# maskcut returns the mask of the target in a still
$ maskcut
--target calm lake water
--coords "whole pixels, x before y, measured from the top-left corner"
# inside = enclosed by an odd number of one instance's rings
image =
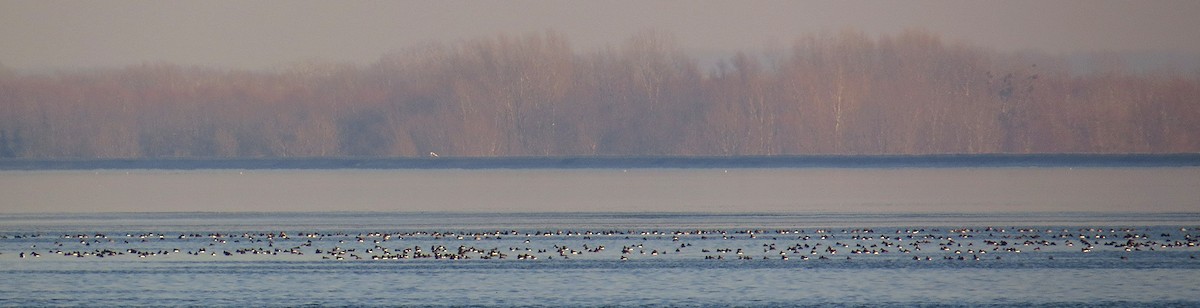
[[[558,169],[464,170],[197,170],[2,171],[0,180],[0,306],[790,306],[866,305],[939,306],[1200,306],[1200,168],[1039,168]]]
[[[787,213],[830,212],[878,213],[901,212],[1054,212],[1077,211],[1124,212],[1200,212],[1200,167],[1122,168],[1013,168],[838,168],[718,169],[461,169],[403,170],[192,170],[0,171],[0,213],[58,212],[311,211],[584,212],[764,212]]]

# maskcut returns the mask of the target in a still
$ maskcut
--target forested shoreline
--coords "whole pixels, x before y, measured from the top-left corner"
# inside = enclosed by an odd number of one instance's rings
[[[228,70],[160,64],[35,74],[0,70],[0,157],[24,159],[386,157],[421,157],[436,153],[442,157],[872,155],[1071,153],[1200,153],[1200,72],[1136,72],[1114,60],[1086,73],[1073,72],[1064,58],[1030,53],[1002,53],[960,42],[945,42],[935,34],[917,31],[873,37],[854,31],[798,37],[791,46],[758,54],[737,54],[712,65],[702,65],[665,35],[646,32],[615,46],[592,51],[574,50],[565,36],[553,32],[482,38],[454,43],[429,45],[385,55],[372,64],[305,63],[277,70]]]

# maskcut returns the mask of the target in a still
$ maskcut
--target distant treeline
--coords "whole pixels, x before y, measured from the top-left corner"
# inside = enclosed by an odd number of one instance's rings
[[[434,151],[442,156],[558,156],[637,155],[672,156],[993,153],[1163,153],[1200,152],[1200,72],[1134,72],[1111,60],[1084,74],[1073,73],[1064,58],[1028,53],[1001,53],[962,43],[949,43],[921,30],[874,38],[854,31],[800,37],[789,47],[757,54],[737,54],[712,65],[702,65],[664,35],[644,32],[618,46],[587,52],[574,51],[564,36],[552,32],[515,36],[498,36],[448,44],[434,44],[384,56],[370,65],[309,63],[268,71],[225,70],[160,64],[36,74],[0,71],[0,157],[75,158],[425,156]]]

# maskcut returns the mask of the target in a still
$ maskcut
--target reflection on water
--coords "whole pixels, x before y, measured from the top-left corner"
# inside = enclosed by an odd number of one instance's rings
[[[158,171],[154,170],[61,171],[0,171],[0,195],[5,197],[0,213],[75,212],[290,211],[583,212],[762,212],[789,213],[834,212],[877,213],[904,212],[1200,212],[1200,167],[1173,168],[895,168],[873,169],[802,168],[790,169],[665,169],[391,170],[240,170]]]

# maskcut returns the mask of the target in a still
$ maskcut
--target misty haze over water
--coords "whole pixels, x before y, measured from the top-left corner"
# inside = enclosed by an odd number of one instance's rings
[[[877,213],[900,212],[1195,212],[1200,202],[1200,167],[1161,168],[852,168],[716,169],[540,169],[323,170],[120,170],[0,171],[0,193],[6,199],[0,213],[69,212],[288,211],[561,212],[769,212],[786,213],[841,212]]]

